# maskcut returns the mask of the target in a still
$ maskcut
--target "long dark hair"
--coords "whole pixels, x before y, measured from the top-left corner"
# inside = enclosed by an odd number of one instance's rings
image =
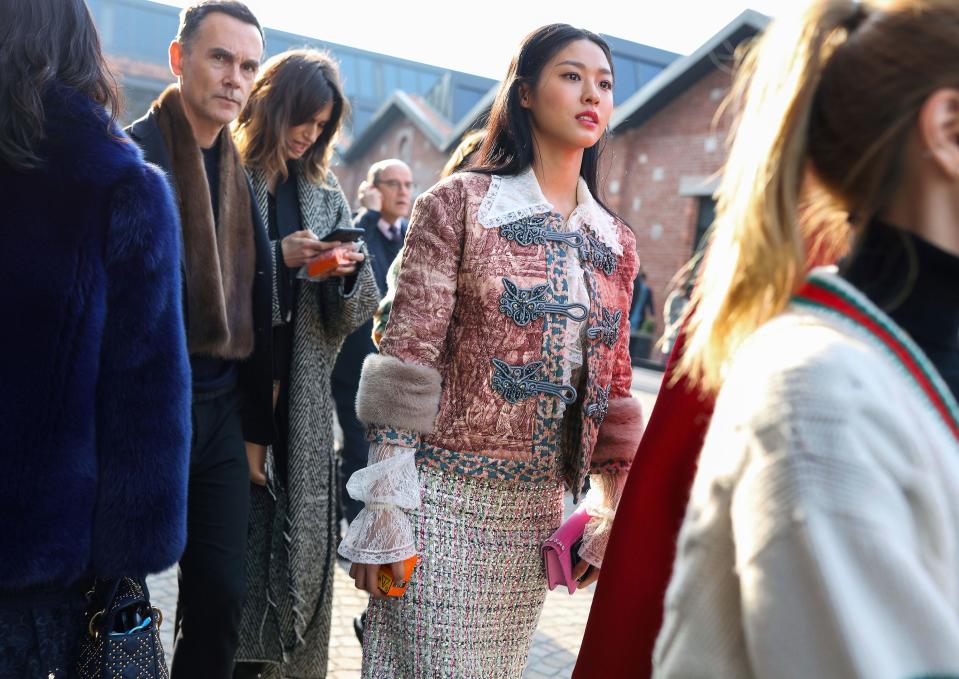
[[[613,62],[609,45],[597,34],[565,24],[551,24],[535,30],[526,36],[512,60],[492,107],[486,129],[486,138],[479,152],[479,162],[471,170],[486,174],[517,175],[532,165],[535,153],[529,111],[521,106],[521,87],[535,88],[544,67],[555,54],[570,42],[586,39],[596,44],[604,52],[612,72]],[[595,200],[612,213],[601,199],[597,178],[599,160],[606,144],[606,134],[595,145],[584,150],[580,172]]]
[[[97,32],[88,9],[83,0],[3,0],[0,4],[0,162],[16,170],[28,170],[41,164],[36,148],[44,136],[44,108],[42,96],[49,83],[55,80],[86,95],[107,108],[112,121],[120,110],[116,84],[104,61]]]
[[[300,160],[300,165],[306,177],[314,184],[323,184],[326,180],[336,137],[349,110],[349,103],[343,93],[336,64],[326,52],[305,48],[288,51],[274,57],[266,64],[254,86],[247,105],[238,118],[235,136],[245,165],[262,169],[271,179],[278,176],[287,179],[286,144],[289,128],[305,123],[332,100],[333,105],[330,119],[317,139]]]

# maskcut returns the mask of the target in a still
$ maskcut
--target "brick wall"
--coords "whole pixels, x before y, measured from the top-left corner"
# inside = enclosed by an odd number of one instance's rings
[[[348,163],[337,165],[332,168],[351,203],[355,203],[357,190],[360,183],[365,179],[369,166],[380,160],[390,158],[400,158],[410,166],[417,192],[425,191],[438,181],[439,174],[448,159],[416,126],[407,119],[401,117],[394,121],[364,154]]]
[[[700,201],[698,197],[681,195],[682,188],[696,183],[697,179],[709,177],[719,170],[725,158],[725,143],[729,127],[729,115],[714,124],[714,117],[731,84],[729,73],[717,69],[698,82],[650,119],[638,127],[617,132],[611,140],[606,197],[609,205],[628,222],[635,233],[642,267],[652,288],[657,312],[657,335],[663,330],[662,308],[670,281],[674,275],[692,256]]]

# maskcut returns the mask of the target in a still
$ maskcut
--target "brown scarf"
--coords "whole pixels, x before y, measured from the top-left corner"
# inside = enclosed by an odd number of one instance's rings
[[[188,327],[186,331],[190,355],[204,354],[226,359],[244,359],[252,353],[254,341],[252,303],[252,293],[255,265],[255,249],[250,197],[246,176],[237,151],[226,128],[219,134],[219,153],[218,222],[214,222],[209,189],[201,152],[182,106],[179,88],[171,84],[153,104],[160,130],[170,154],[182,225],[185,267]]]

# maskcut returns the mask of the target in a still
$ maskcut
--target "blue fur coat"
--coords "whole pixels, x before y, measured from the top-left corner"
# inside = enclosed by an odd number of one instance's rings
[[[190,380],[183,325],[179,277],[180,231],[171,192],[161,171],[144,163],[139,148],[109,122],[102,108],[73,90],[54,83],[45,92],[46,129],[40,152],[44,167],[29,172],[13,171],[0,161],[0,308],[5,319],[0,345],[0,591],[65,586],[85,575],[109,576],[143,574],[165,568],[179,559],[185,543],[187,478],[190,436]]]

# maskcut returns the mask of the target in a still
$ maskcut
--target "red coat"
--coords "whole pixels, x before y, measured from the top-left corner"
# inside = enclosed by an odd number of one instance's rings
[[[674,367],[686,337],[681,333],[669,361],[661,390],[635,457],[616,515],[573,679],[633,679],[651,676],[653,647],[662,622],[664,597],[671,575],[678,535],[696,468],[696,464],[712,414],[713,401],[683,379],[671,386]]]

